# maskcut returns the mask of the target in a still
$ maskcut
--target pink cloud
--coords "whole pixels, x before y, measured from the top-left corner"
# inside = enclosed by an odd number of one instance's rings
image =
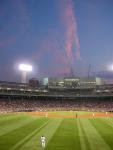
[[[46,61],[45,68],[42,68],[42,72],[45,74],[53,73],[55,75],[62,74],[66,74],[70,73],[70,71],[71,65],[74,60],[79,60],[80,58],[80,47],[78,35],[77,30],[77,24],[73,9],[73,5],[71,0],[59,0],[61,7],[60,16],[61,16],[64,28],[64,33],[62,30],[62,33],[59,33],[57,29],[49,29],[44,38],[42,38],[41,42],[36,43],[36,51],[33,53],[32,58],[36,61],[41,64],[44,64]],[[46,57],[49,57],[48,63],[47,61]],[[75,50],[74,52],[73,50],[73,45]],[[61,37],[63,37],[63,40],[61,40]],[[60,23],[60,20],[59,21]]]
[[[73,5],[72,0],[62,0],[61,2],[60,0],[61,6],[61,14],[64,26],[65,26],[65,30],[66,42],[65,47],[67,55],[68,58],[70,63],[72,62],[74,58],[72,57],[76,56],[76,59],[80,59],[80,46],[79,39],[77,31],[77,24],[75,14],[74,16]],[[72,45],[75,45],[76,50],[75,55],[72,50]]]

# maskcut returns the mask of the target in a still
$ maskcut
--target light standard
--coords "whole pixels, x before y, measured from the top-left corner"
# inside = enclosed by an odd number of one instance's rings
[[[27,72],[31,72],[32,70],[32,66],[28,64],[20,64],[19,66],[19,70],[22,71],[22,75],[21,80],[22,83],[26,83]]]

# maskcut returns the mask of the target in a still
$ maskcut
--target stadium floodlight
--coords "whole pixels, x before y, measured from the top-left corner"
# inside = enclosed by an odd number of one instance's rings
[[[32,71],[32,66],[30,65],[24,64],[20,64],[19,66],[19,70],[30,72],[28,71]]]
[[[113,71],[113,65],[111,65],[111,71]]]
[[[27,72],[31,72],[32,70],[32,66],[28,64],[20,64],[19,66],[19,70],[22,71],[22,76],[21,81],[22,83],[26,83]]]

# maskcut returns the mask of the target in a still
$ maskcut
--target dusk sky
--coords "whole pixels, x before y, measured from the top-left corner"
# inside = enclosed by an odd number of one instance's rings
[[[75,76],[87,76],[88,72],[88,67],[91,63],[91,75],[106,72],[111,64],[113,64],[113,0],[0,0],[0,80],[13,81],[19,81],[21,73],[18,69],[18,63],[28,63],[33,65],[33,70],[28,77],[37,77],[58,76],[65,75],[70,73],[70,68],[73,68]],[[113,74],[109,75],[112,76]]]

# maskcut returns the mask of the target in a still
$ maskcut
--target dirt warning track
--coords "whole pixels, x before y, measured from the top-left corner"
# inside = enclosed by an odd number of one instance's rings
[[[107,112],[101,113],[102,112],[99,113],[95,112],[97,113],[90,112],[92,113],[84,114],[80,114],[75,112],[75,114],[73,115],[71,115],[57,114],[45,112],[29,112],[27,113],[28,115],[39,116],[53,118],[94,118],[109,117],[113,117],[113,113],[105,113]]]

